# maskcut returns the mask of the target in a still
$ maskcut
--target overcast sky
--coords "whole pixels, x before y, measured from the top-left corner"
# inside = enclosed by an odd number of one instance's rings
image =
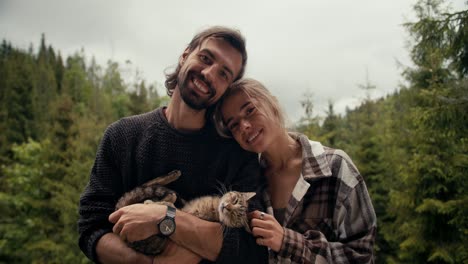
[[[146,81],[164,83],[164,70],[174,64],[194,34],[210,25],[223,25],[238,28],[247,39],[248,61],[246,76],[260,80],[278,97],[290,120],[294,122],[304,114],[300,102],[306,92],[312,92],[316,114],[323,115],[329,100],[334,102],[336,111],[343,113],[346,106],[352,108],[365,97],[365,93],[357,85],[366,83],[366,78],[378,88],[371,96],[376,98],[395,91],[403,81],[400,75],[403,69],[397,65],[411,66],[406,45],[408,36],[402,24],[414,20],[413,6],[416,0],[288,0],[239,0],[235,1],[213,0],[174,0],[160,1],[140,0],[136,1],[108,0],[103,1],[89,0],[72,1],[54,0],[0,0],[0,38],[10,41],[14,46],[27,49],[32,42],[37,51],[41,33],[45,33],[47,42],[67,56],[84,48],[87,58],[94,56],[102,67],[109,58],[124,65],[126,60],[132,61],[131,71],[138,69]],[[467,8],[464,0],[451,0],[453,11]]]

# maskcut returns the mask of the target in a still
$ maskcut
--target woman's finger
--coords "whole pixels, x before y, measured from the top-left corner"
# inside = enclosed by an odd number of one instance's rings
[[[274,222],[273,219],[266,219],[266,215],[264,220],[262,220],[257,218],[253,218],[250,223],[250,226],[253,227],[271,228],[272,228]]]
[[[260,237],[256,239],[256,243],[259,245],[264,246],[264,239]]]
[[[252,229],[252,233],[254,236],[255,237],[260,237],[267,238],[271,236],[271,232],[267,229],[262,228],[258,227],[253,227]]]
[[[270,215],[265,212],[259,211],[260,210],[256,210],[249,213],[248,216],[251,219],[255,219],[255,218],[263,220],[270,219],[271,219],[271,215]]]

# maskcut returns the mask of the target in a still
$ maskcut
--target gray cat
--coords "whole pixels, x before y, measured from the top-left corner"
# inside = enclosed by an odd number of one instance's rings
[[[248,200],[254,196],[254,192],[243,193],[234,191],[230,191],[221,196],[205,196],[197,198],[187,202],[177,196],[176,192],[167,188],[164,186],[178,179],[181,175],[181,171],[175,170],[166,175],[158,177],[124,194],[119,200],[116,205],[116,210],[128,205],[138,203],[157,203],[175,206],[181,210],[208,221],[217,222],[221,222],[224,226],[238,228],[243,227],[250,232],[247,216]],[[146,239],[140,241],[128,242],[129,247],[148,255],[157,255],[164,249],[167,238],[157,235],[153,235]]]

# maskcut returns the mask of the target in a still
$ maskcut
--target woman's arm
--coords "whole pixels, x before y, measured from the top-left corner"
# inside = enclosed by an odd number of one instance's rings
[[[251,214],[252,220],[251,222],[253,234],[257,237],[257,243],[270,247],[275,252],[277,260],[290,260],[295,263],[321,263],[320,260],[330,263],[371,263],[373,260],[373,248],[376,231],[376,220],[374,211],[364,182],[360,181],[353,189],[342,203],[336,206],[334,220],[335,224],[333,232],[337,238],[330,242],[323,233],[317,230],[307,230],[303,233],[301,233],[289,228],[283,227],[277,222],[273,216],[264,214],[262,221],[261,212],[256,211]]]

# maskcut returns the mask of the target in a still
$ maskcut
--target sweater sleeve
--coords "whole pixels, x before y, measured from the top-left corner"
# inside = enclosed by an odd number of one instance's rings
[[[115,179],[116,171],[112,154],[111,131],[110,126],[106,131],[97,151],[95,162],[91,170],[89,182],[80,198],[78,227],[79,237],[79,245],[84,254],[93,261],[97,263],[97,257],[95,249],[98,241],[104,234],[112,231],[112,225],[108,220],[108,216],[114,211],[115,201],[113,189],[113,184],[112,180]]]
[[[281,248],[276,257],[278,259],[289,259],[294,263],[373,263],[373,248],[376,230],[376,220],[374,211],[364,181],[360,181],[352,190],[347,197],[342,203],[337,205],[335,215],[338,237],[336,241],[328,241],[324,234],[317,230],[308,230],[302,234],[288,228],[284,228],[284,235]]]
[[[225,228],[224,233],[223,244],[216,263],[268,263],[268,252],[266,247],[257,245],[254,237],[243,228]],[[230,165],[235,166],[237,169],[234,174],[230,175],[231,179],[227,179],[227,182],[230,182],[233,190],[248,192],[252,192],[256,191],[259,182],[260,172],[257,155],[252,153],[238,154],[236,159],[230,161]],[[259,199],[253,199],[254,206],[250,202],[248,206],[261,210],[260,206]]]

